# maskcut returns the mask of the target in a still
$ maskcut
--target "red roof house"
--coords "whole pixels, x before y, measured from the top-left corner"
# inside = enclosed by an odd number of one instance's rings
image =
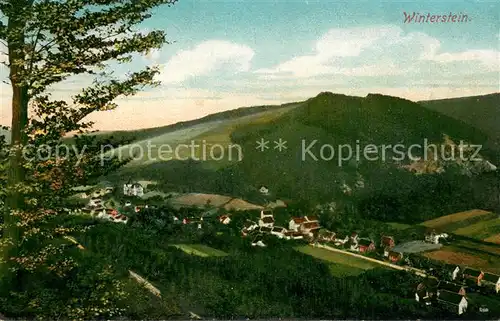
[[[381,247],[384,248],[391,248],[395,246],[395,242],[393,237],[391,236],[382,236],[381,239]]]
[[[358,243],[359,251],[359,252],[363,253],[373,251],[375,250],[375,246],[374,242],[368,239],[359,239]]]

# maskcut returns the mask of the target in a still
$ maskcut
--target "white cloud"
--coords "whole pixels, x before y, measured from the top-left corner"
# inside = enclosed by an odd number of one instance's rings
[[[210,40],[202,43],[190,50],[182,50],[172,57],[167,63],[162,66],[162,72],[157,79],[165,83],[180,83],[190,78],[194,77],[207,75],[215,71],[223,71],[233,73],[249,71],[254,52],[250,47],[225,41],[215,40]]]
[[[325,75],[364,76],[377,76],[400,75],[419,72],[431,68],[435,68],[434,73],[442,72],[463,73],[494,71],[500,68],[499,51],[493,50],[471,50],[455,53],[440,52],[441,44],[439,40],[421,32],[414,32],[406,33],[399,26],[376,26],[375,27],[336,29],[332,29],[322,36],[315,44],[313,53],[308,55],[294,57],[289,60],[270,68],[263,68],[255,72],[265,79],[277,79],[289,77],[307,78]],[[471,66],[471,62],[478,63]],[[455,63],[452,67],[451,62]]]
[[[468,50],[463,52],[453,53],[443,53],[435,55],[428,58],[431,60],[442,63],[461,62],[473,61],[477,61],[482,63],[490,67],[494,67],[498,68],[500,65],[500,51],[490,50]]]

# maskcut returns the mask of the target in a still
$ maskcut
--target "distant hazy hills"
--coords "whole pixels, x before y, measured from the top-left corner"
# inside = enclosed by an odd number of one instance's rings
[[[300,199],[315,202],[328,202],[353,195],[372,212],[383,218],[394,213],[417,214],[423,219],[472,207],[483,207],[492,202],[494,191],[486,193],[484,186],[494,186],[495,175],[491,177],[492,181],[478,183],[474,188],[469,185],[471,179],[464,175],[454,176],[454,168],[463,169],[469,164],[454,164],[447,177],[443,175],[417,175],[410,170],[422,173],[439,173],[442,165],[433,163],[413,163],[394,161],[394,151],[386,150],[384,161],[381,145],[389,146],[402,145],[405,153],[412,144],[455,142],[465,141],[474,144],[491,143],[499,133],[497,126],[499,113],[498,94],[492,95],[417,103],[405,99],[377,94],[359,97],[324,92],[305,101],[276,106],[266,106],[243,108],[210,115],[199,119],[162,127],[140,130],[101,133],[102,137],[111,136],[129,139],[133,142],[112,152],[127,156],[139,146],[148,152],[107,178],[116,182],[133,178],[158,182],[157,188],[167,192],[187,192],[223,194],[241,198],[256,204],[263,204],[266,198],[258,190],[263,185],[268,187],[272,197],[295,200]],[[205,142],[208,149],[217,144],[224,147],[212,155],[208,152],[208,159],[201,160],[203,152],[197,149],[195,159],[189,159],[190,151],[185,146],[194,141],[198,144]],[[375,155],[378,160],[367,159],[362,155],[356,155],[358,146],[362,154],[368,144],[374,144],[378,149]],[[237,144],[242,148],[242,160],[235,156],[230,160],[227,146]],[[498,165],[498,149],[491,149],[482,154]],[[340,145],[350,145],[353,155],[344,149],[342,163],[338,163]],[[474,190],[484,199],[475,204]],[[182,145],[182,152],[176,156],[171,151]],[[263,150],[257,149],[260,140],[267,142]],[[148,145],[157,146],[147,151]],[[285,142],[279,150],[279,141]],[[304,154],[304,148],[311,152]],[[167,144],[169,148],[160,149]]]
[[[489,136],[488,142],[488,146],[500,151],[500,93],[494,93],[494,94],[440,100],[422,101],[419,103],[428,108],[449,116],[456,119],[461,120],[481,130]]]

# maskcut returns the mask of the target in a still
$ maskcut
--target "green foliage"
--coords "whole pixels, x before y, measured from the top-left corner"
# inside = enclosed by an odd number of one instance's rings
[[[72,215],[73,204],[67,201],[74,186],[83,185],[123,165],[127,160],[101,159],[102,146],[116,147],[124,143],[88,135],[93,123],[82,121],[91,113],[116,108],[114,101],[117,97],[132,95],[146,86],[156,85],[154,78],[158,71],[157,67],[149,67],[120,78],[116,77],[109,67],[116,64],[129,62],[134,54],[143,54],[160,47],[166,42],[164,31],[154,30],[146,33],[137,31],[136,26],[151,16],[151,10],[162,4],[173,4],[176,0],[70,0],[60,1],[11,0],[0,2],[0,11],[5,19],[0,24],[0,38],[8,47],[9,80],[13,90],[11,140],[9,147],[0,138],[0,199],[2,203],[2,228],[0,274],[9,291],[1,309],[19,317],[87,319],[113,317],[122,312],[117,306],[124,294],[119,283],[109,267],[96,264],[87,267],[78,255],[80,250],[69,247],[63,236],[85,232],[88,228],[63,220]],[[86,74],[93,78],[94,82],[73,97],[72,103],[50,98],[50,87],[73,76]],[[64,135],[77,132],[63,155],[53,152],[64,146]],[[3,208],[4,199],[7,206]]]
[[[91,255],[82,255],[76,248],[72,256],[77,261],[77,267],[73,269],[63,277],[57,277],[50,273],[23,273],[21,278],[12,281],[3,280],[0,304],[0,310],[7,315],[14,317],[45,319],[55,319],[59,318],[76,320],[99,319],[116,317],[121,315],[125,310],[119,306],[125,307],[127,295],[124,291],[123,285],[109,264],[104,263],[102,259]]]
[[[225,231],[222,235],[208,232],[200,236],[192,236],[188,244],[201,243],[224,251],[230,255],[222,257],[202,257],[191,255],[167,245],[178,243],[179,233],[189,233],[186,226],[180,225],[178,233],[164,228],[157,230],[105,224],[91,230],[82,236],[81,242],[92,251],[113,260],[124,269],[131,269],[143,276],[159,288],[173,307],[179,306],[183,312],[192,311],[205,317],[226,318],[366,318],[375,319],[414,318],[421,315],[413,299],[413,280],[400,278],[396,284],[392,272],[380,272],[380,278],[376,271],[365,277],[363,273],[355,277],[338,278],[330,275],[330,264],[293,250],[293,242],[279,241],[274,237],[265,243],[270,245],[265,249],[250,247],[249,241]],[[371,285],[376,278],[378,283]],[[383,290],[378,288],[383,283]]]

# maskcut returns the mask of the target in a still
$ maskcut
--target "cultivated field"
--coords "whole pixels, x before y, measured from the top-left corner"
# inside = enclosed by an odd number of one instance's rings
[[[450,226],[456,224],[454,223],[460,222],[467,221],[471,219],[476,219],[493,213],[487,211],[475,209],[475,210],[466,211],[444,216],[431,220],[421,223],[421,225],[432,228],[448,230]]]
[[[175,245],[171,245],[185,252],[186,253],[191,255],[195,255],[203,257],[209,257],[213,256],[217,257],[224,256],[228,255],[228,254],[222,251],[200,244],[179,244]]]
[[[492,219],[488,220],[481,221],[471,225],[465,227],[459,228],[453,231],[454,234],[461,235],[477,239],[500,244],[500,218],[497,217]]]
[[[500,244],[500,219],[498,214],[482,210],[471,210],[445,216],[432,220],[421,223],[420,225],[440,231],[445,232],[494,243]]]
[[[358,275],[362,273],[366,270],[384,266],[372,262],[340,253],[329,251],[325,249],[312,247],[308,245],[297,247],[295,249],[300,252],[314,257],[321,260],[328,262],[329,264],[332,275],[339,277]]]
[[[500,234],[499,234],[492,236],[485,239],[484,240],[484,241],[493,243],[500,244]]]
[[[500,273],[500,258],[493,256],[485,254],[475,253],[472,251],[468,251],[464,249],[458,248],[451,246],[446,246],[436,251],[428,252],[422,255],[434,260],[441,261],[451,264],[455,264],[463,266],[467,266],[475,268],[480,269],[494,273]]]
[[[189,207],[193,206],[198,207],[204,207],[208,204],[215,207],[223,207],[228,210],[241,210],[262,209],[262,206],[256,205],[245,201],[241,199],[233,198],[229,196],[215,194],[193,193],[184,194],[177,197],[173,198],[171,202],[173,206],[180,207]]]

